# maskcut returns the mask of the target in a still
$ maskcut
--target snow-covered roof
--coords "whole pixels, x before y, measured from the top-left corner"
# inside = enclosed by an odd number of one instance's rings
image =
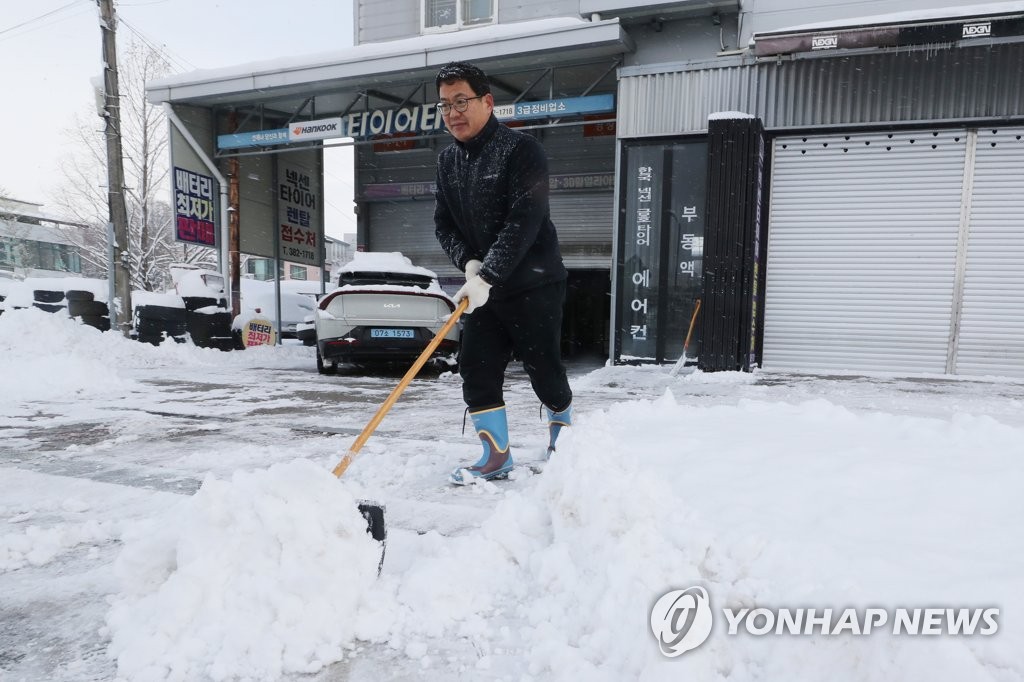
[[[555,17],[522,22],[504,23],[447,33],[423,35],[405,39],[361,45],[346,49],[296,57],[287,57],[216,69],[200,70],[153,80],[147,84],[148,98],[154,102],[190,100],[256,90],[287,90],[301,84],[328,83],[337,86],[346,81],[364,84],[385,74],[397,74],[396,79],[407,80],[410,74],[420,70],[436,71],[439,66],[451,61],[485,61],[499,56],[506,62],[511,55],[563,51],[571,52],[578,59],[585,52],[606,54],[619,53],[632,49],[632,42],[616,20],[590,21],[574,17]]]

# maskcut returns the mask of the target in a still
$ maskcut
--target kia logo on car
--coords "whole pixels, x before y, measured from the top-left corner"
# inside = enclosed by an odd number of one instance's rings
[[[397,303],[387,303],[382,306],[386,309],[388,308],[392,308],[396,309],[401,307],[401,305]]]

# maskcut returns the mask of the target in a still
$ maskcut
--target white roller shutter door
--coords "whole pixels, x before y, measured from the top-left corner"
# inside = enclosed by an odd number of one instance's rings
[[[595,192],[591,193],[554,193],[549,197],[552,219],[558,233],[564,262],[567,268],[610,268],[613,208],[613,192]],[[433,221],[434,199],[414,201],[376,202],[364,204],[370,212],[369,248],[374,251],[400,251],[418,265],[433,270],[440,276],[451,276],[461,274],[452,265],[436,240]]]
[[[949,346],[966,143],[966,131],[917,131],[778,138],[774,147],[765,294],[764,367],[768,369],[945,372]]]
[[[955,369],[958,374],[982,375],[987,374],[1024,377],[1024,128],[1010,129],[983,129],[979,131],[975,159],[961,319]]]
[[[431,196],[422,200],[410,201],[376,202],[364,204],[370,212],[368,247],[371,251],[401,252],[416,265],[430,269],[442,277],[453,276],[461,274],[451,263],[435,237],[433,217],[434,201]]]
[[[611,261],[611,247],[614,221],[613,192],[592,192],[588,193],[552,193],[549,200],[552,221],[556,228],[564,263],[569,269],[609,269]]]

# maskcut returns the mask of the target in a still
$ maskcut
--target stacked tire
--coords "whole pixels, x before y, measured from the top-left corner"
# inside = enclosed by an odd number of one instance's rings
[[[181,308],[157,305],[140,305],[134,308],[133,324],[135,332],[135,337],[138,341],[154,345],[158,345],[170,337],[179,343],[186,341],[187,327],[186,309]]]
[[[68,314],[75,318],[79,318],[84,324],[91,326],[102,331],[107,331],[111,327],[107,302],[94,301],[94,295],[91,291],[77,290],[69,290],[66,295]]]
[[[231,330],[232,318],[231,314],[226,308],[226,300],[203,297],[183,297],[187,332],[196,346],[214,348],[224,351],[234,350],[236,346]]]
[[[33,306],[50,313],[57,313],[66,309],[65,300],[65,295],[63,291],[41,290],[33,290]]]

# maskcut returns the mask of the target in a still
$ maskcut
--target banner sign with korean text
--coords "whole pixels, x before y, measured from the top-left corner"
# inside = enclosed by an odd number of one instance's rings
[[[320,218],[320,179],[310,170],[301,166],[281,163],[278,168],[278,178],[279,254],[282,260],[314,266],[319,266],[322,261],[322,244],[323,234]]]
[[[702,296],[704,234],[707,187],[707,164],[708,146],[706,140],[699,140],[671,144],[671,180],[669,202],[668,256],[666,267],[668,293],[665,300],[667,304],[661,332],[665,335],[664,361],[676,360],[682,353],[682,340],[686,339],[696,301]],[[689,351],[690,358],[699,355],[699,336],[696,325]]]
[[[342,117],[292,123],[288,128],[284,128],[219,135],[216,142],[219,149],[233,149],[348,137],[363,138],[400,133],[430,134],[444,129],[443,119],[433,102],[416,106],[349,113]],[[494,109],[495,116],[502,121],[521,121],[541,118],[574,116],[615,111],[614,94],[603,94],[576,97],[498,105]]]
[[[213,177],[174,166],[173,173],[175,215],[175,237],[176,241],[213,247],[217,245],[216,205],[217,187]]]
[[[529,102],[520,102],[513,104],[497,105],[493,108],[495,116],[500,120],[512,119],[517,120],[523,120],[556,116],[567,116],[615,111],[614,95],[610,94],[598,95]]]
[[[640,360],[655,361],[657,354],[657,342],[660,287],[662,223],[662,189],[665,179],[664,148],[660,144],[629,147],[626,158],[624,234],[620,255],[622,267],[619,284],[620,296],[619,320],[620,334],[620,358],[624,360]]]

